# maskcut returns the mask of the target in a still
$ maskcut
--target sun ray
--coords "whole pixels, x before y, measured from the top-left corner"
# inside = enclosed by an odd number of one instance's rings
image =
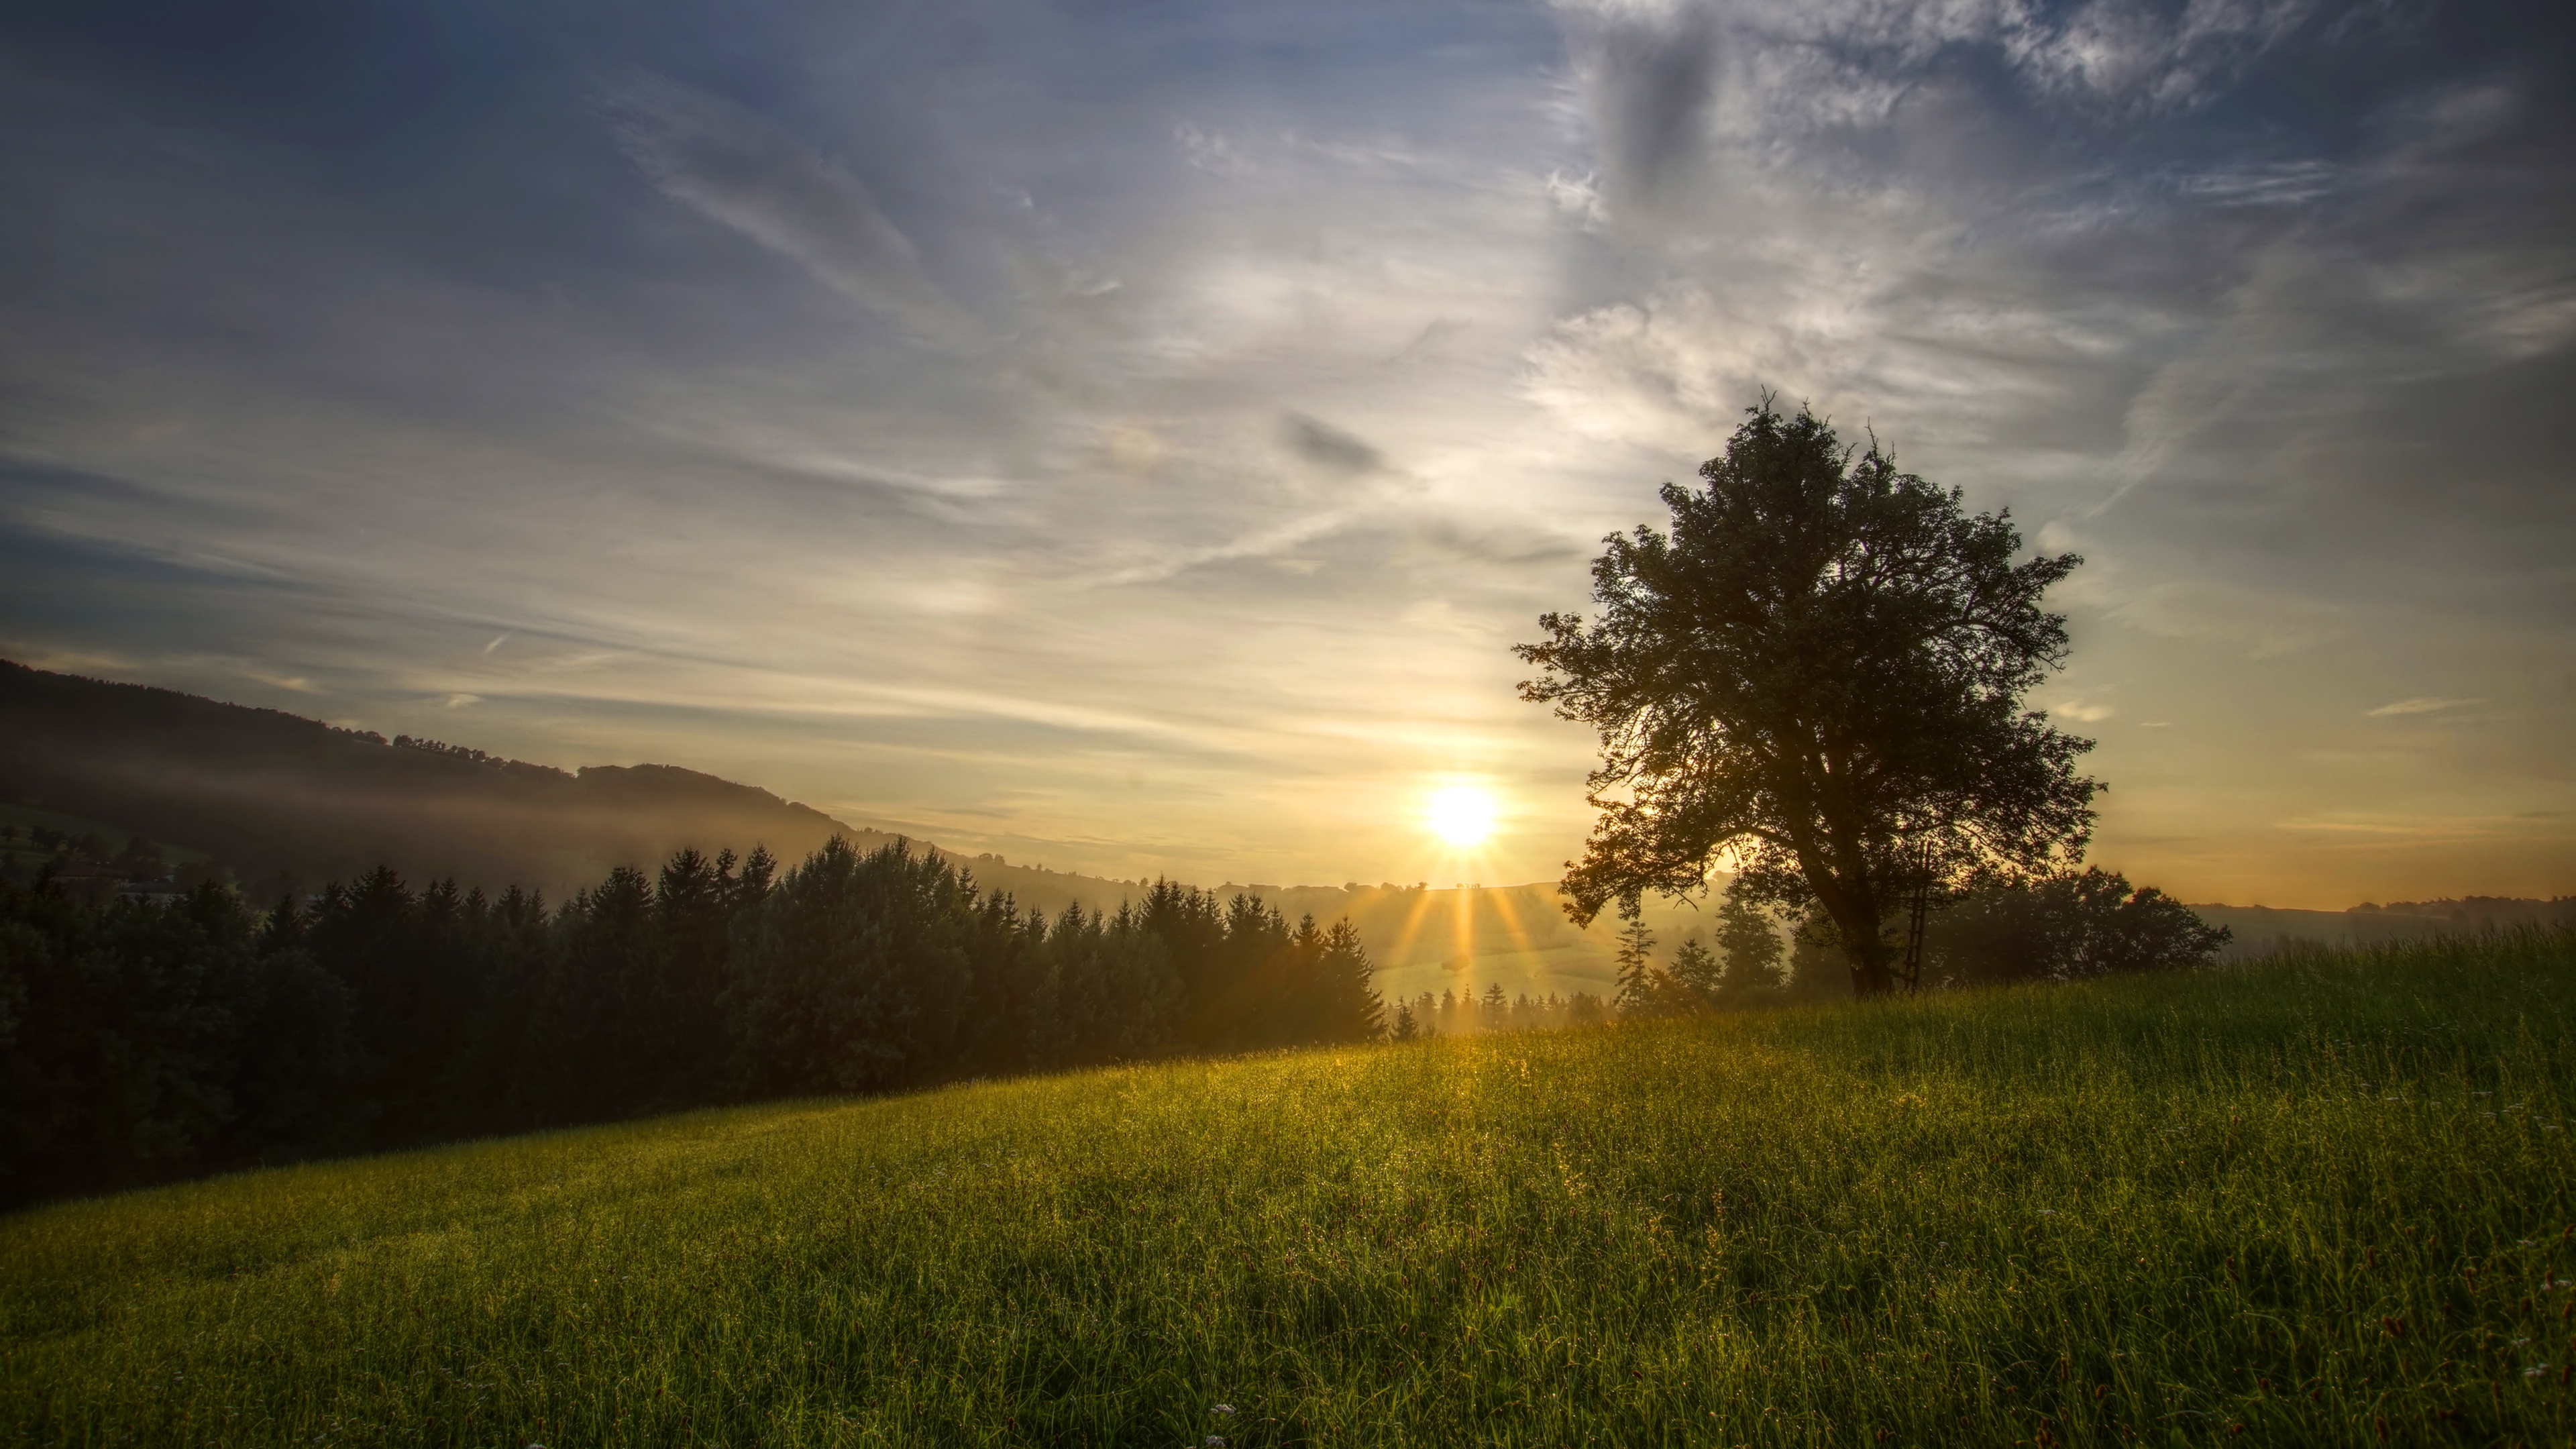
[[[1424,922],[1432,908],[1432,893],[1427,887],[1420,892],[1400,931],[1391,961],[1400,964],[1408,963],[1410,950],[1420,934]]]
[[[1525,954],[1534,950],[1530,937],[1522,925],[1512,902],[1513,891],[1505,890],[1493,894],[1493,905],[1505,932],[1519,952]]]

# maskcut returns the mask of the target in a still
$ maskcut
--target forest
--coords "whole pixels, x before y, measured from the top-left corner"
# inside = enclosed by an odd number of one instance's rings
[[[836,837],[784,872],[768,854],[676,852],[653,877],[626,867],[558,904],[517,885],[492,894],[442,878],[416,888],[388,867],[259,912],[214,882],[171,902],[89,898],[50,882],[0,892],[0,1197],[17,1202],[225,1170],[756,1099],[900,1090],[939,1082],[1161,1057],[1367,1040],[1386,1030],[1366,951],[1349,923],[1290,922],[1262,901],[1159,881],[1114,912],[1027,912],[944,857],[897,841],[863,853]]]
[[[1809,926],[1780,933],[1768,917],[1731,902],[1719,913],[1714,950],[1694,936],[1659,960],[1652,934],[1634,923],[1622,938],[1617,998],[1505,998],[1501,988],[1383,1003],[1360,932],[1348,921],[1289,920],[1255,893],[1220,894],[1160,879],[1114,910],[1028,910],[957,862],[898,840],[864,851],[837,837],[786,871],[767,853],[676,851],[653,876],[625,866],[559,903],[523,885],[490,893],[443,877],[415,887],[389,866],[261,910],[216,880],[155,899],[83,890],[47,876],[31,887],[0,886],[0,1201],[20,1202],[272,1164],[766,1099],[896,1091],[973,1078],[1285,1047],[1529,1030],[1782,1005],[1848,996],[1848,969]],[[2094,869],[2062,880],[1969,895],[1936,920],[1927,951],[1932,986],[2084,977],[2205,961],[2227,937],[2169,899]]]

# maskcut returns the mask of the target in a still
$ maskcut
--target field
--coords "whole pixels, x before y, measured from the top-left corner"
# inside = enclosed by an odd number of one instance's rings
[[[2576,1156],[2563,1129],[2576,1074],[2576,937],[2531,935],[2093,984],[1723,1019],[1155,1066],[863,1102],[761,1107],[250,1175],[0,1219],[0,1432],[17,1442],[88,1444],[1140,1444],[2565,1444],[2576,1436],[2567,1364],[2576,1356]]]

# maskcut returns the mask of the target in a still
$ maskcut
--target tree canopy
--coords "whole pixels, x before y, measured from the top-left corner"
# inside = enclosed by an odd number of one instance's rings
[[[1544,673],[1520,686],[1523,697],[1598,729],[1603,754],[1586,797],[1601,814],[1582,861],[1569,863],[1567,912],[1585,924],[1612,903],[1633,915],[1645,891],[1684,896],[1701,890],[1722,856],[1734,857],[1737,898],[1815,915],[1847,954],[1858,993],[1890,990],[1903,946],[1888,934],[1912,902],[1970,880],[2041,875],[2081,858],[2099,784],[2074,768],[2092,742],[2055,730],[2020,698],[2066,658],[2065,618],[2041,607],[2041,596],[2082,562],[2073,554],[2025,558],[2009,513],[1969,514],[1960,494],[1901,471],[1875,441],[1855,450],[1806,409],[1786,416],[1766,397],[1699,473],[1702,487],[1663,486],[1672,527],[1610,535],[1592,570],[1596,617],[1551,613],[1540,619],[1547,638],[1516,650]]]

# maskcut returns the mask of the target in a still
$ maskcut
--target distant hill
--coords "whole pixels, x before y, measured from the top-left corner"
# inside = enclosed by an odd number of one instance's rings
[[[746,849],[758,842],[792,861],[838,832],[862,841],[874,835],[762,790],[669,765],[593,766],[571,772],[424,741],[393,741],[277,711],[222,703],[174,691],[56,674],[0,660],[0,799],[113,823],[123,830],[211,853],[247,882],[286,873],[311,886],[387,863],[413,877],[448,875],[489,886],[517,880],[558,894],[596,882],[615,864],[653,865],[681,846]]]
[[[2339,912],[2205,904],[2190,908],[2210,924],[2231,927],[2235,937],[2224,952],[2225,959],[2246,959],[2270,954],[2284,946],[2306,943],[2340,947],[2369,946],[2436,936],[2473,934],[2531,926],[2576,926],[2576,898],[2540,900],[2472,896],[2464,899],[2363,905]]]

